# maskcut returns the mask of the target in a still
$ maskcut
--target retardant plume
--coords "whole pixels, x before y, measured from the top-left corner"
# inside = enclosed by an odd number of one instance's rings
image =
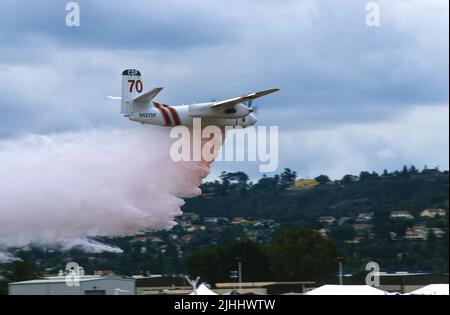
[[[93,241],[90,237],[132,234],[142,230],[164,228],[174,225],[173,218],[181,213],[180,208],[184,202],[182,198],[201,194],[199,187],[201,181],[209,172],[209,162],[174,162],[169,158],[170,145],[176,140],[170,139],[168,129],[145,126],[136,130],[100,130],[50,135],[29,135],[18,139],[0,141],[0,252],[0,260],[12,259],[6,252],[7,248],[29,245],[52,245],[67,249],[77,246],[92,252],[106,251],[121,252],[119,248]]]

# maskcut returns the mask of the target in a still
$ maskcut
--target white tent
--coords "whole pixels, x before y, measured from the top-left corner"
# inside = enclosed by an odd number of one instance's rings
[[[415,295],[449,295],[449,284],[431,284],[414,291],[413,291],[408,294]]]
[[[193,292],[189,295],[218,295],[218,294],[209,289],[206,285],[207,284],[202,283],[196,290],[196,292]]]
[[[378,289],[367,285],[324,285],[320,287],[312,290],[306,293],[306,295],[387,295],[387,292]]]

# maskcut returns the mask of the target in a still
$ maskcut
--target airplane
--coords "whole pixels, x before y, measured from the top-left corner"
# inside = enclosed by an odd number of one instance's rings
[[[194,118],[202,118],[202,125],[229,126],[233,127],[240,126],[245,128],[253,125],[258,121],[253,113],[252,101],[257,98],[279,91],[279,89],[275,88],[261,91],[221,101],[215,101],[203,103],[195,103],[188,105],[172,106],[152,101],[162,90],[161,86],[144,93],[143,81],[140,71],[135,69],[128,69],[123,71],[122,76],[122,97],[117,97],[109,96],[110,99],[121,100],[121,113],[130,120],[144,124],[148,124],[171,127],[182,125],[187,126],[192,126]]]

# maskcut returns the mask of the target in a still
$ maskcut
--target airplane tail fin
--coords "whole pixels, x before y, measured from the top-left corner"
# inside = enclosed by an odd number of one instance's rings
[[[136,112],[144,112],[148,111],[151,105],[152,99],[164,88],[156,88],[148,92],[143,93],[144,87],[142,77],[140,71],[135,69],[128,69],[123,71],[122,76],[122,86],[121,109],[121,113],[125,115],[129,115]]]

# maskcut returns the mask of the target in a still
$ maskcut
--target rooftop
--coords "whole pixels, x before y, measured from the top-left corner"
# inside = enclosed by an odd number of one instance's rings
[[[31,280],[18,282],[13,282],[9,284],[12,284],[18,285],[27,284],[41,284],[58,283],[62,283],[66,282],[67,277],[63,276],[56,276],[52,277],[48,277],[40,279]],[[122,277],[113,277],[107,276],[109,277],[101,276],[88,275],[86,276],[80,276],[76,280],[76,281],[83,282],[99,280],[112,279],[117,279],[134,281],[133,279]],[[74,278],[70,278],[71,280]]]

